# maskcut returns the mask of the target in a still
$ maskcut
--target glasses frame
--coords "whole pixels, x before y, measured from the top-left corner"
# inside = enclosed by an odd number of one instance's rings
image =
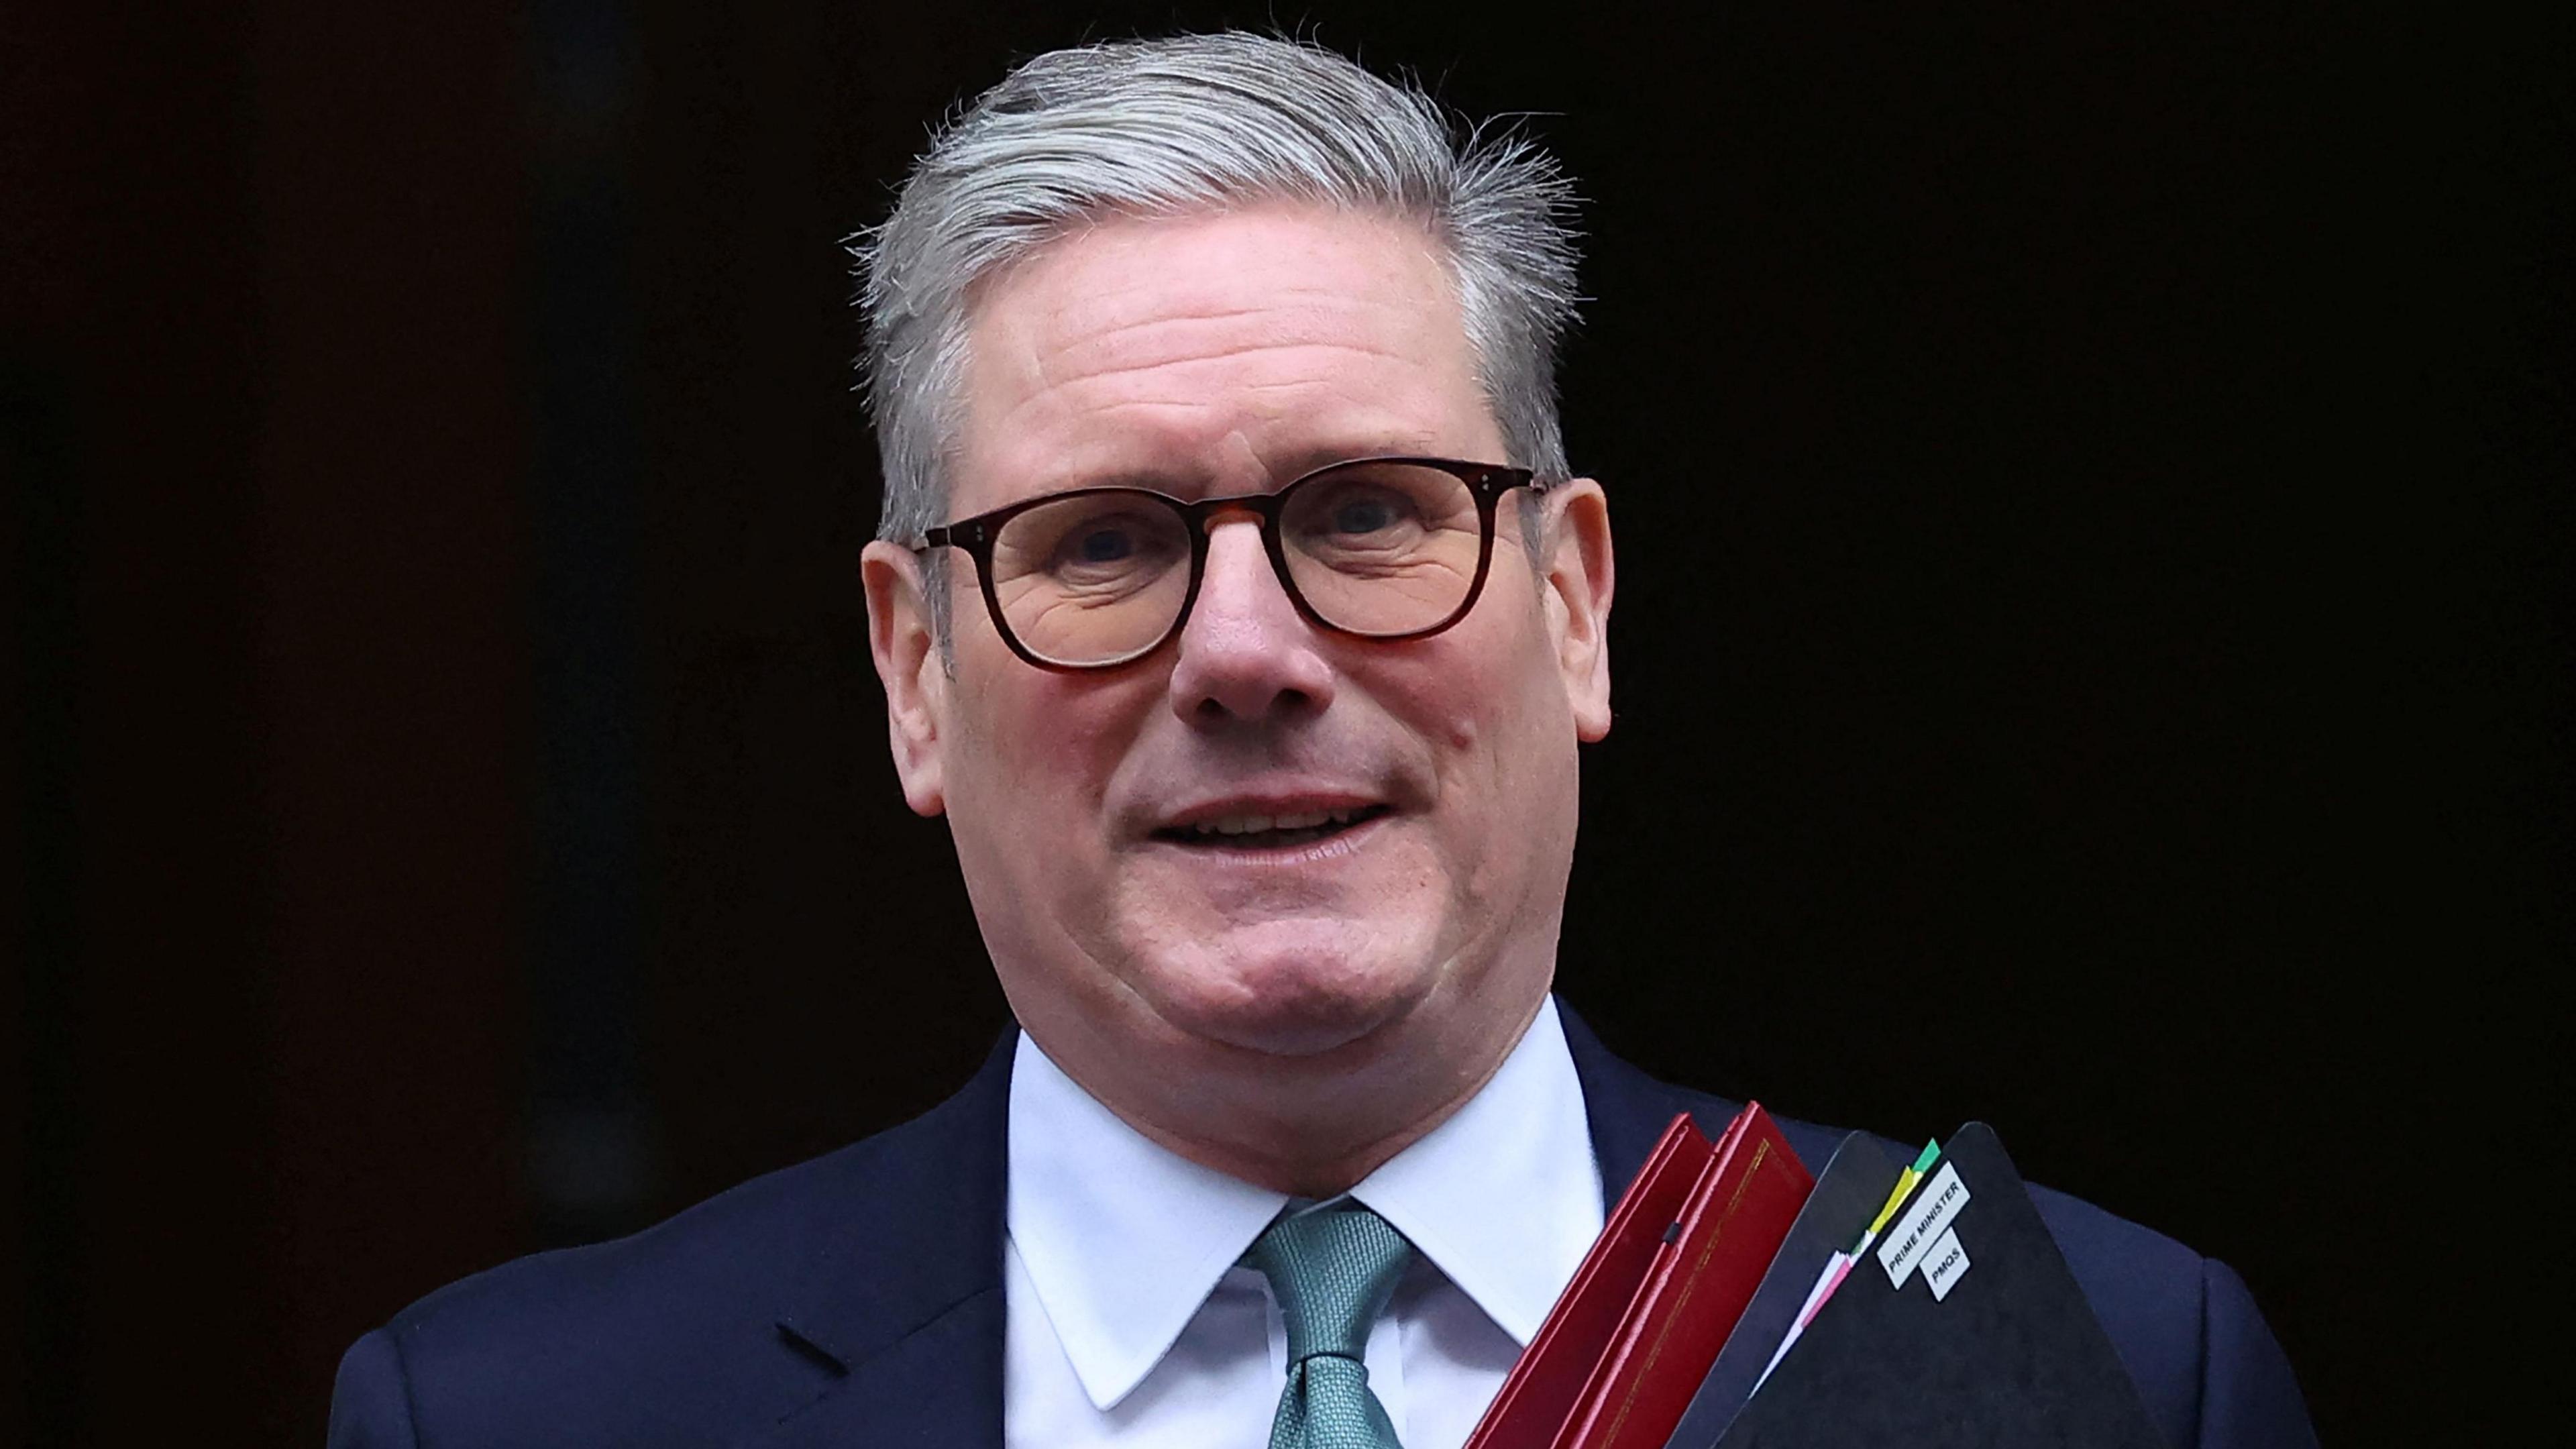
[[[1398,642],[1428,637],[1447,630],[1468,614],[1479,599],[1490,568],[1499,500],[1514,488],[1529,487],[1537,497],[1549,487],[1527,468],[1417,456],[1376,456],[1343,460],[1317,468],[1270,492],[1186,501],[1155,490],[1122,486],[1087,487],[1046,494],[927,530],[913,551],[920,555],[937,546],[963,550],[974,563],[986,609],[1007,648],[1029,665],[1054,672],[1083,673],[1125,667],[1162,649],[1186,627],[1204,578],[1213,520],[1224,514],[1249,512],[1257,517],[1263,545],[1281,587],[1303,620],[1324,632],[1381,642]],[[1398,464],[1430,468],[1450,474],[1467,486],[1479,512],[1480,535],[1476,567],[1465,596],[1449,615],[1425,627],[1393,633],[1376,633],[1339,626],[1321,616],[1298,588],[1286,557],[1280,528],[1287,501],[1309,482],[1343,470],[1373,464]],[[1001,528],[1023,512],[1071,498],[1114,494],[1150,498],[1172,507],[1184,520],[1191,543],[1190,571],[1183,600],[1170,627],[1149,644],[1109,660],[1073,664],[1044,658],[1023,644],[1010,627],[995,591],[991,555]]]

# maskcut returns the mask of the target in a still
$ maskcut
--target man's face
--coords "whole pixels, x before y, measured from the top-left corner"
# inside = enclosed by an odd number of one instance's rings
[[[953,674],[930,646],[911,555],[879,544],[869,554],[870,610],[906,792],[917,810],[947,814],[979,922],[1017,1017],[1080,1080],[1150,1062],[1178,1083],[1209,1067],[1355,1061],[1390,1043],[1433,1053],[1515,1038],[1547,989],[1577,817],[1576,743],[1607,731],[1608,530],[1597,487],[1587,483],[1503,499],[1490,575],[1474,610],[1444,634],[1399,644],[1335,636],[1304,621],[1280,586],[1249,513],[1211,522],[1204,584],[1180,637],[1138,662],[1081,675],[1042,671],[1013,656],[993,627],[965,555],[952,552]],[[1272,491],[1326,462],[1393,453],[1505,462],[1446,269],[1425,235],[1395,220],[1283,207],[1192,219],[1106,222],[1049,245],[977,298],[951,519],[1076,486],[1128,484],[1193,498]],[[1521,542],[1520,510],[1548,512],[1548,555],[1535,565]]]

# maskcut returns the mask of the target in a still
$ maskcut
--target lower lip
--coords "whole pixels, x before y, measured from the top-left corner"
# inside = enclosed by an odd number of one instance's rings
[[[1189,860],[1238,869],[1275,869],[1305,867],[1333,862],[1356,854],[1394,815],[1383,812],[1331,835],[1294,846],[1250,849],[1189,844],[1156,837],[1150,844]]]

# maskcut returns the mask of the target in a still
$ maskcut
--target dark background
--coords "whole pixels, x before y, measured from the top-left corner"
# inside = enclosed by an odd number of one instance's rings
[[[9,1061],[22,1064],[9,1443],[317,1442],[337,1351],[421,1292],[523,1250],[618,1231],[921,1110],[963,1079],[1003,1022],[941,828],[905,813],[889,770],[854,561],[876,507],[840,237],[876,218],[935,117],[1038,48],[1182,25],[1284,23],[1422,76],[1469,113],[1528,112],[1586,196],[1588,317],[1563,371],[1572,455],[1608,485],[1621,541],[1616,732],[1592,751],[1561,986],[1612,1044],[1665,1076],[1912,1139],[1991,1119],[2026,1170],[2236,1264],[2286,1341],[2329,1441],[2484,1436],[2557,1330],[2524,1249],[2548,1241],[2566,1083],[2569,692],[2569,34],[2315,6],[2104,15],[1818,4],[1657,17],[1588,5],[1524,21],[1417,6],[684,6],[632,0],[368,7],[274,0],[139,16],[55,3],[0,17],[0,443],[7,654]]]

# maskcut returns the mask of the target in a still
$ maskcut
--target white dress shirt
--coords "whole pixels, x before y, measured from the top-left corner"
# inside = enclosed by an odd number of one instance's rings
[[[1006,1261],[1005,1442],[1009,1449],[1152,1445],[1164,1449],[1264,1449],[1286,1376],[1285,1326],[1264,1276],[1236,1262],[1290,1199],[1189,1162],[1136,1132],[1072,1081],[1023,1032],[1010,1082]],[[1456,1449],[1465,1439],[1602,1227],[1604,1207],[1579,1083],[1552,996],[1493,1079],[1450,1118],[1364,1179],[1349,1194],[1401,1231],[1418,1252],[1365,1346],[1369,1380],[1406,1449]]]

